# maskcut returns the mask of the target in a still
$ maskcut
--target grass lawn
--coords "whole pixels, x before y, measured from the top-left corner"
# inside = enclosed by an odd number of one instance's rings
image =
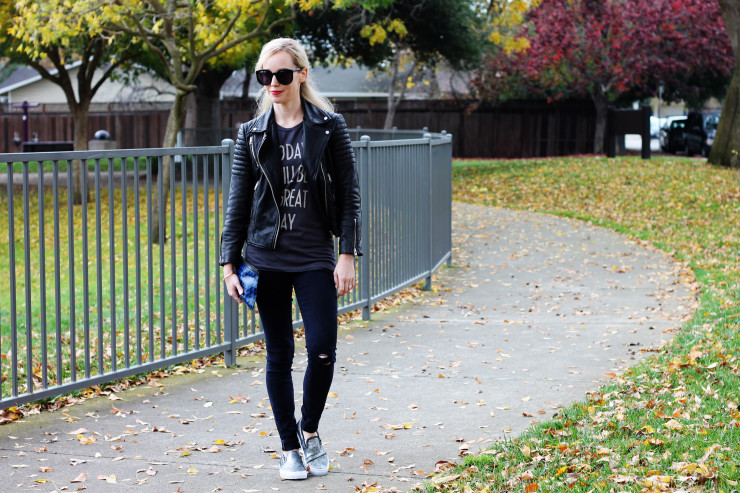
[[[466,458],[458,467],[441,472],[425,486],[427,491],[596,492],[653,492],[666,491],[739,492],[740,484],[740,238],[740,170],[709,166],[702,160],[657,157],[645,162],[638,158],[571,157],[550,159],[491,161],[455,161],[453,168],[453,200],[569,216],[623,232],[658,246],[692,269],[700,285],[700,305],[695,315],[662,351],[638,364],[606,386],[516,438],[500,441],[488,452]]]
[[[173,352],[175,342],[180,353],[187,342],[190,349],[216,343],[221,335],[217,332],[219,309],[217,299],[221,286],[220,272],[211,262],[217,245],[215,209],[220,208],[212,188],[206,193],[200,182],[197,192],[190,185],[183,191],[178,183],[167,210],[174,211],[174,229],[168,216],[165,222],[168,240],[163,246],[149,243],[148,209],[156,197],[156,183],[148,197],[145,183],[141,183],[138,205],[133,185],[128,184],[125,203],[120,182],[114,187],[111,201],[108,186],[103,186],[98,197],[92,188],[87,206],[73,205],[71,216],[68,211],[66,187],[59,190],[59,230],[54,229],[54,198],[50,188],[45,189],[42,209],[36,184],[29,191],[29,228],[26,234],[23,222],[24,210],[22,190],[14,190],[12,222],[6,190],[0,191],[0,228],[6,232],[0,236],[0,279],[7,285],[0,299],[0,387],[4,398],[9,395],[13,371],[18,373],[20,394],[28,390],[26,377],[31,371],[34,389],[38,391],[46,378],[50,384],[69,382],[73,366],[79,380],[88,365],[92,376],[112,370],[113,353],[118,367],[144,362]],[[13,230],[15,263],[11,265],[10,234]],[[59,259],[55,258],[55,240],[58,235]],[[15,297],[11,297],[11,286],[15,283]],[[14,313],[17,332],[12,331]],[[41,224],[41,209],[43,213],[43,236]],[[206,299],[206,283],[210,289]],[[187,309],[187,325],[183,318]]]
[[[67,173],[69,163],[63,160],[58,162],[58,171],[61,173]],[[102,172],[108,172],[110,163],[109,159],[100,159],[100,168]],[[37,173],[39,169],[39,162],[30,162],[28,165],[28,173]],[[113,171],[121,171],[122,167],[122,158],[115,158],[113,161]],[[43,171],[50,174],[53,170],[53,165],[52,161],[45,161],[43,164]],[[126,159],[126,166],[129,171],[135,170],[135,159],[130,157]],[[13,165],[13,172],[19,174],[23,172],[23,163],[15,162]],[[0,173],[6,174],[8,171],[8,163],[0,163]],[[94,171],[94,159],[88,160],[88,168],[91,172]],[[145,167],[145,158],[139,158],[141,168]]]

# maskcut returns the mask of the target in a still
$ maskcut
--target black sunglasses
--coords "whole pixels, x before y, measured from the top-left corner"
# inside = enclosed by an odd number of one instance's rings
[[[273,76],[276,77],[278,83],[282,85],[287,85],[293,82],[293,73],[302,71],[301,67],[294,69],[280,69],[274,73],[268,70],[256,70],[256,76],[257,80],[261,85],[266,86],[271,84]]]

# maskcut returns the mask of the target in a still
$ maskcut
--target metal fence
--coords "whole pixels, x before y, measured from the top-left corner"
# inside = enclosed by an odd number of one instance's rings
[[[258,314],[236,304],[226,295],[217,263],[222,216],[227,199],[234,142],[225,139],[221,146],[154,149],[12,154],[0,154],[0,181],[5,181],[5,193],[0,192],[0,227],[8,232],[0,237],[0,278],[7,282],[0,297],[0,407],[6,408],[223,352],[227,365],[235,364],[237,349],[262,337]],[[432,276],[451,256],[451,135],[428,133],[401,140],[372,140],[366,136],[352,143],[357,157],[363,209],[364,256],[357,262],[358,287],[338,300],[340,313],[361,309],[364,318],[369,318],[372,305],[384,297]],[[67,168],[75,160],[87,164],[89,173],[79,173],[83,195],[90,199],[76,205],[71,195],[73,175]],[[168,191],[159,178],[170,161]],[[295,309],[295,326],[301,325],[300,313]],[[150,235],[155,222],[160,228],[157,236]]]

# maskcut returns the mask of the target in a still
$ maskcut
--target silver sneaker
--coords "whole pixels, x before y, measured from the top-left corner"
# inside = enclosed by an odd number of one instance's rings
[[[297,435],[303,454],[303,463],[310,474],[316,476],[322,476],[327,474],[329,470],[329,465],[328,456],[323,446],[319,436],[312,437],[306,440],[303,435],[301,419],[297,424],[298,428]]]
[[[302,461],[298,451],[291,451],[284,454],[280,461],[280,478],[287,480],[294,480],[307,479],[308,473]]]

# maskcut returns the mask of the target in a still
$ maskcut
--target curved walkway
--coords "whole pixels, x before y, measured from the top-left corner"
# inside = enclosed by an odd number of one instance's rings
[[[274,452],[280,447],[264,386],[264,359],[242,359],[238,368],[210,370],[163,379],[161,387],[140,387],[117,395],[114,401],[99,397],[60,412],[44,413],[2,427],[0,454],[3,488],[73,491],[83,485],[90,491],[146,491],[169,492],[314,491],[347,492],[377,483],[382,489],[408,490],[434,470],[436,461],[458,459],[462,449],[474,452],[500,438],[515,435],[602,385],[610,377],[669,339],[695,308],[690,277],[665,254],[639,245],[617,233],[580,222],[546,215],[454,204],[454,266],[442,269],[435,281],[435,289],[417,301],[341,329],[335,378],[321,431],[333,468],[329,475],[300,482],[279,481]],[[296,357],[296,368],[304,369],[305,351]],[[85,472],[84,483],[70,482]]]

